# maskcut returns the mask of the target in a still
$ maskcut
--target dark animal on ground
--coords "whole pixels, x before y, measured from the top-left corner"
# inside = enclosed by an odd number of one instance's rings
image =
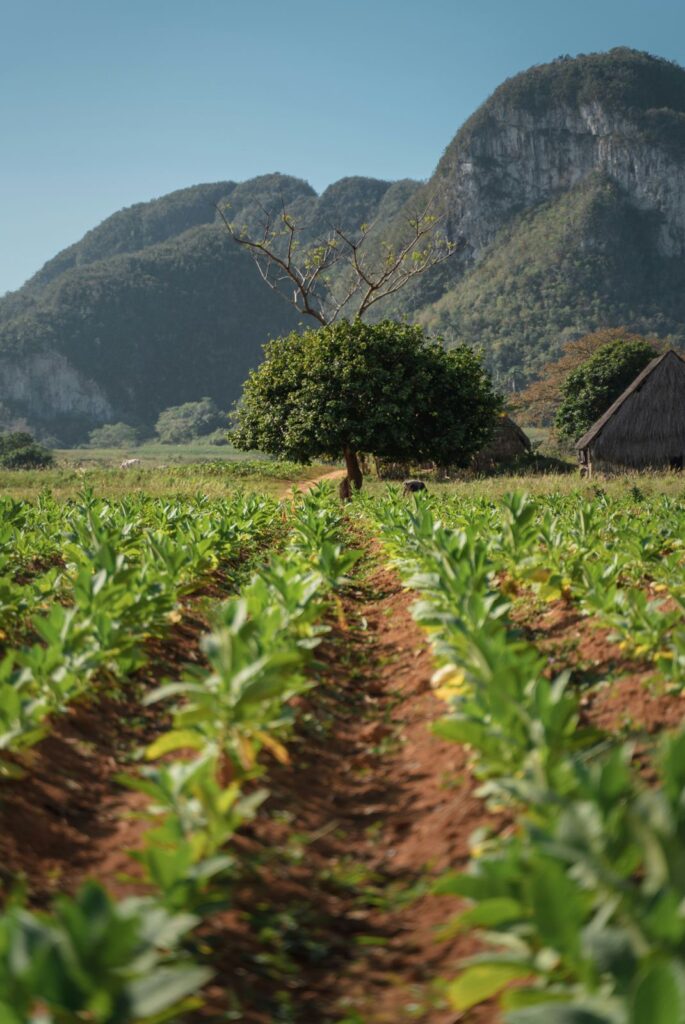
[[[404,480],[403,487],[403,493],[406,495],[426,490],[426,486],[423,481],[414,479]]]

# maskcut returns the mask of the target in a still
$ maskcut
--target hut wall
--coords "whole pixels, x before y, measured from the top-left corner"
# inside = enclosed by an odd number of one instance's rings
[[[596,438],[590,443],[589,452],[594,468],[610,466],[651,467],[657,468],[668,467],[672,459],[685,458],[685,363],[675,355],[660,364],[639,389],[630,395],[604,426]]]
[[[524,431],[507,415],[502,415],[498,419],[490,442],[474,456],[471,466],[477,471],[487,471],[502,463],[510,462],[526,454],[531,451],[531,443]]]

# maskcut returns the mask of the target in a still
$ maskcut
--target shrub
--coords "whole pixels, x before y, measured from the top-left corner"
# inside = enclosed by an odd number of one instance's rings
[[[30,434],[25,432],[0,433],[0,468],[11,469],[23,469],[46,468],[54,464],[54,458],[51,452],[36,442]]]
[[[122,422],[117,423],[105,424],[91,431],[89,435],[89,446],[99,448],[114,448],[135,446],[141,442],[138,430],[134,427]]]
[[[257,450],[303,463],[323,456],[345,457],[350,481],[361,487],[361,473],[356,453],[360,451],[395,460],[434,461],[440,465],[452,464],[467,465],[472,455],[490,439],[500,403],[477,355],[465,345],[446,351],[440,341],[429,340],[421,327],[388,320],[371,325],[357,320],[292,334],[266,344],[264,362],[249,377],[235,415],[235,427],[229,438],[238,449]]]
[[[167,408],[159,416],[156,425],[156,432],[161,442],[167,444],[175,444],[188,442],[211,433],[227,425],[227,414],[219,410],[212,398],[205,397],[201,400]]]
[[[229,442],[228,434],[226,429],[217,429],[203,439],[208,443],[215,446],[227,446]]]

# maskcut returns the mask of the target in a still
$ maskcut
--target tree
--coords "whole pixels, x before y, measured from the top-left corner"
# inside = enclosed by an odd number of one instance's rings
[[[555,418],[555,425],[560,438],[571,441],[580,438],[657,354],[654,345],[644,339],[626,341],[619,339],[603,346],[567,376],[561,388],[562,401]]]
[[[440,465],[464,465],[489,440],[500,403],[477,355],[466,345],[446,351],[439,341],[429,341],[421,327],[385,320],[371,326],[358,319],[293,333],[265,345],[265,361],[248,377],[229,438],[238,449],[257,449],[302,463],[317,457],[344,457],[349,481],[358,489],[363,481],[356,452],[361,451],[395,459],[431,460]]]
[[[0,467],[8,469],[23,469],[46,468],[54,464],[54,458],[51,452],[36,442],[30,433],[24,432],[12,432],[0,434]]]
[[[443,218],[434,212],[439,195],[435,190],[422,207],[408,214],[404,226],[393,242],[377,238],[373,224],[362,224],[356,232],[345,230],[339,225],[332,225],[324,238],[309,239],[306,225],[299,223],[283,203],[278,213],[262,208],[263,222],[259,233],[252,237],[247,226],[240,226],[229,220],[226,207],[216,206],[218,214],[235,242],[250,253],[265,283],[293,305],[301,314],[310,316],[324,327],[342,318],[362,319],[376,303],[398,291],[414,278],[448,259],[462,244],[447,239],[438,226]]]
[[[169,407],[160,414],[156,423],[156,431],[162,443],[169,444],[185,443],[209,434],[218,429],[227,422],[227,414],[219,410],[214,401],[207,396],[198,401],[189,402],[179,406]]]
[[[624,343],[644,340],[658,348],[658,342],[629,331],[624,327],[618,328],[604,328],[587,334],[576,340],[568,342],[562,347],[563,355],[558,359],[547,364],[540,373],[540,379],[535,381],[508,402],[512,410],[517,413],[523,423],[532,426],[548,426],[553,424],[557,410],[562,401],[562,387],[570,373],[589,359],[594,352],[611,342],[620,341]]]
[[[140,441],[139,431],[134,427],[122,422],[105,424],[91,431],[89,435],[89,443],[91,447],[100,448],[126,448],[138,445]]]

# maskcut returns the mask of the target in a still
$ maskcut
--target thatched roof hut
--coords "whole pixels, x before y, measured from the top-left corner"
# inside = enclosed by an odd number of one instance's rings
[[[477,473],[488,473],[504,465],[515,463],[517,459],[531,453],[532,447],[530,440],[521,428],[507,415],[502,413],[497,419],[492,438],[489,443],[474,456],[469,468]],[[436,466],[430,462],[419,464],[380,458],[375,458],[378,479],[391,480],[403,479],[417,471],[422,474],[436,472]],[[437,472],[445,473],[445,468]]]
[[[683,468],[685,453],[685,361],[672,349],[652,360],[595,424],[575,443],[581,466],[590,474],[593,469],[608,470],[623,468]]]
[[[497,419],[493,435],[489,443],[475,455],[471,467],[478,472],[486,472],[500,465],[510,463],[530,453],[532,449],[530,440],[523,430],[507,415],[503,413]]]

